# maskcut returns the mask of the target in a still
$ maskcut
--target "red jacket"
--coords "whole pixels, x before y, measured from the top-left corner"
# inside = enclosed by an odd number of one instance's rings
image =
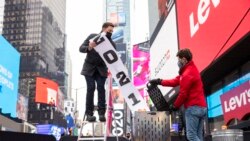
[[[193,61],[191,61],[183,67],[180,71],[180,75],[173,79],[169,80],[162,80],[161,85],[164,86],[168,86],[175,87],[179,85],[180,85],[180,88],[178,96],[174,104],[175,107],[178,108],[183,104],[184,104],[184,107],[187,108],[190,106],[197,106],[206,107],[206,102],[204,94],[203,86],[199,72]]]

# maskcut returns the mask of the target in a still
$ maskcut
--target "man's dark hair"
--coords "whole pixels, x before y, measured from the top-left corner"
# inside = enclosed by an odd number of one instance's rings
[[[102,29],[105,28],[109,27],[110,26],[114,27],[114,24],[110,22],[106,22],[102,25]]]
[[[187,61],[191,61],[192,59],[192,55],[191,51],[187,48],[183,49],[182,49],[178,51],[176,56],[180,58],[184,58],[183,57],[187,59]]]

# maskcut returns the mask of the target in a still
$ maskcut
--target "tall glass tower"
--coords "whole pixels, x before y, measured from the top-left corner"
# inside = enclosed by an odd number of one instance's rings
[[[35,84],[36,77],[43,77],[55,81],[62,89],[65,95],[67,82],[66,79],[67,75],[65,72],[65,52],[66,48],[65,39],[65,26],[66,4],[66,0],[5,0],[4,12],[3,31],[3,36],[21,53],[20,70],[19,92],[29,97],[29,107],[28,120],[31,122],[50,122],[49,116],[40,115],[36,115],[38,111],[41,114],[45,114],[47,109],[51,109],[46,105],[38,105],[35,101]],[[45,110],[44,112],[40,112],[41,110]]]

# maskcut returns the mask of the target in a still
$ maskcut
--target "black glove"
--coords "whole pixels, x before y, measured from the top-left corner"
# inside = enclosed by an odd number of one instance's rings
[[[152,85],[161,85],[161,83],[162,79],[158,78],[157,79],[153,79],[148,82]]]
[[[176,111],[179,109],[177,108],[172,104],[169,106],[169,111],[171,112]]]

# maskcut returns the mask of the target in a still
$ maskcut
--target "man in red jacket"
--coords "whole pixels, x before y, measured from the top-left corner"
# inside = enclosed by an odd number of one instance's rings
[[[203,141],[203,128],[204,120],[207,114],[207,107],[205,98],[204,93],[202,81],[199,72],[197,68],[192,60],[192,54],[190,50],[188,49],[183,49],[178,51],[177,56],[178,57],[179,75],[173,79],[168,80],[156,79],[150,80],[151,85],[159,85],[166,86],[175,87],[179,85],[180,87],[179,93],[177,98],[174,103],[170,105],[170,110],[174,111],[178,109],[182,105],[184,104],[185,110],[185,117],[187,137],[189,141]]]

